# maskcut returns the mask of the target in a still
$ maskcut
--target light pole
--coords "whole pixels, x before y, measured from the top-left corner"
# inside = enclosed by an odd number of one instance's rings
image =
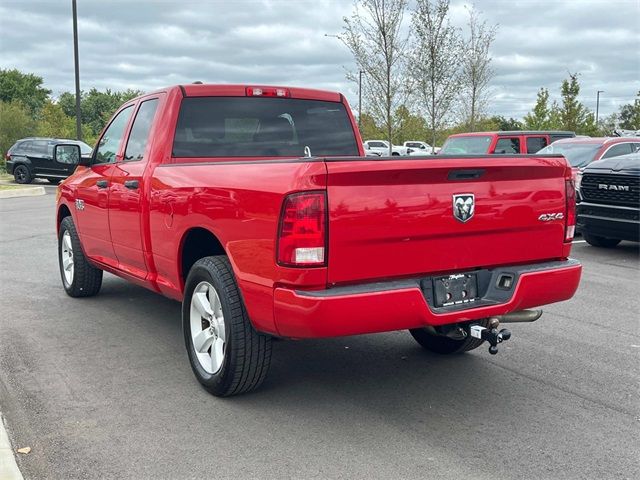
[[[72,0],[73,30],[74,53],[75,73],[75,100],[76,122],[76,136],[78,140],[82,140],[81,116],[80,99],[79,67],[78,39],[77,22],[77,13],[76,0]]]
[[[361,69],[359,72],[359,92],[358,113],[358,126],[359,130],[361,130],[361,126],[362,104],[362,77],[364,72]]]
[[[596,113],[595,119],[596,127],[598,126],[599,112],[599,103],[600,93],[604,93],[604,91],[598,90],[597,93]]]

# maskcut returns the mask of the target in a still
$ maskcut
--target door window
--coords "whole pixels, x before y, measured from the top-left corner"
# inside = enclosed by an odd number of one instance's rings
[[[33,156],[42,157],[47,157],[47,141],[32,141],[29,150],[29,154]]]
[[[632,153],[631,143],[621,143],[611,147],[602,157],[603,159]]]
[[[114,163],[116,159],[116,155],[128,121],[133,109],[133,106],[129,106],[121,111],[113,120],[101,138],[97,148],[94,163],[99,164],[110,163]]]
[[[124,159],[126,161],[138,161],[143,159],[149,134],[154,118],[158,103],[158,99],[155,99],[142,102],[134,120],[134,121],[126,148]]]
[[[494,152],[496,154],[520,154],[520,140],[518,137],[508,138],[502,138],[498,139]]]
[[[536,153],[547,145],[546,137],[527,137],[526,141],[527,149],[527,153],[532,154]]]

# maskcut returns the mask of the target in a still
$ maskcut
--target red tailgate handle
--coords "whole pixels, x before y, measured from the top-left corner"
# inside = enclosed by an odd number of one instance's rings
[[[451,170],[448,175],[448,180],[470,180],[480,178],[484,174],[485,170],[483,169],[462,169],[460,170]]]

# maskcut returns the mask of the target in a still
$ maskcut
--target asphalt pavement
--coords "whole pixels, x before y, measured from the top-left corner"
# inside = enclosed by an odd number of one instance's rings
[[[58,272],[54,220],[54,188],[47,188],[48,196],[0,200],[0,406],[13,447],[31,446],[31,453],[17,458],[25,479],[128,478],[142,479],[233,478],[283,478],[578,479],[640,479],[640,293],[639,252],[637,244],[624,243],[614,250],[600,250],[581,242],[574,245],[573,256],[584,263],[582,286],[573,300],[546,307],[544,316],[534,324],[511,324],[513,337],[492,357],[484,346],[466,355],[443,357],[423,351],[406,332],[322,340],[275,342],[271,372],[260,390],[243,396],[219,400],[200,388],[190,370],[180,328],[180,304],[107,274],[100,295],[87,299],[72,299],[63,292]]]

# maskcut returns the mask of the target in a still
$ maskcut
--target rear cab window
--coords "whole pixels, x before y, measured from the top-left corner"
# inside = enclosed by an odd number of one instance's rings
[[[359,156],[355,133],[343,104],[336,102],[287,98],[223,97],[188,97],[183,99],[176,128],[173,147],[173,158],[242,157],[303,157],[307,146],[313,156]]]

